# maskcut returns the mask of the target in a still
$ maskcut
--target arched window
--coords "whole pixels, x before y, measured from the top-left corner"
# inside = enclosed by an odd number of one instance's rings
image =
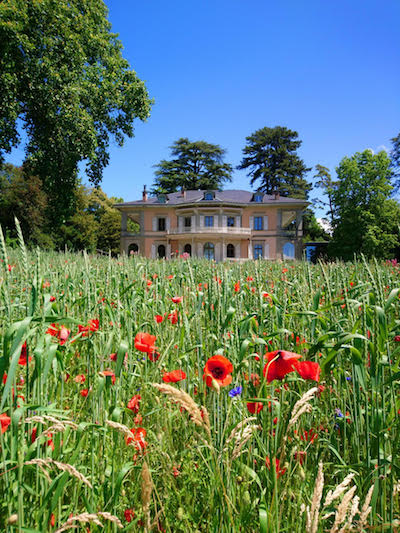
[[[130,256],[138,253],[139,249],[138,245],[135,243],[133,243],[129,245],[128,250],[128,255]]]
[[[212,191],[209,191],[205,192],[204,196],[204,200],[209,201],[214,200],[214,192]]]
[[[288,242],[284,244],[283,249],[283,259],[294,259],[295,255],[295,248],[293,243]]]
[[[262,244],[256,244],[254,245],[253,258],[256,259],[262,259],[263,257],[263,248]]]
[[[166,249],[165,245],[162,245],[162,244],[158,246],[157,252],[158,258],[165,258],[166,256]]]
[[[227,247],[227,257],[230,258],[234,258],[235,256],[235,248],[233,244],[228,244]]]
[[[209,243],[209,242],[204,245],[204,257],[208,259],[213,260],[215,257],[215,251],[214,253],[215,248],[213,243]]]
[[[184,253],[186,253],[190,255],[191,257],[191,251],[192,249],[191,244],[185,244],[184,249]]]

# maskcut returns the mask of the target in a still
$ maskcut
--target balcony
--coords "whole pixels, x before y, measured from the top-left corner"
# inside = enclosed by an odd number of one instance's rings
[[[178,235],[211,234],[225,235],[250,236],[251,234],[251,229],[248,227],[220,227],[193,226],[189,227],[174,228],[166,232],[169,235],[180,236]]]

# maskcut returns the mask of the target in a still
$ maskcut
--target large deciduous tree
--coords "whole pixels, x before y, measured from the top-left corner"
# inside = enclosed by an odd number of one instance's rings
[[[125,136],[133,137],[133,122],[136,117],[144,121],[149,115],[151,103],[145,86],[121,54],[122,46],[107,19],[107,8],[102,0],[3,0],[0,4],[0,156],[19,144],[20,140],[18,125],[21,120],[27,136],[26,159],[31,173],[39,176],[48,194],[53,221],[61,223],[74,198],[73,190],[77,183],[78,162],[86,161],[86,172],[91,182],[96,185],[101,181],[103,168],[108,164],[110,135],[121,146]]]
[[[232,165],[223,162],[226,151],[218,145],[208,143],[204,141],[191,141],[187,138],[180,138],[170,147],[172,158],[171,160],[163,160],[157,165],[155,173],[156,177],[153,186],[153,193],[170,193],[175,192],[182,188],[187,190],[204,189],[220,189],[225,181],[231,181]]]
[[[306,181],[305,176],[310,169],[306,167],[302,159],[298,156],[297,151],[301,144],[297,132],[281,126],[277,126],[273,128],[265,127],[245,138],[247,143],[243,151],[244,156],[237,169],[248,170],[248,174],[251,178],[250,184],[268,195],[278,190],[282,196],[306,199],[313,185]]]
[[[392,149],[390,154],[391,160],[391,164],[393,175],[396,181],[396,190],[400,189],[400,132],[397,136],[391,139],[392,145]]]
[[[375,154],[370,150],[357,153],[350,157],[343,158],[336,170],[338,181],[332,195],[333,205],[333,238],[330,248],[331,254],[346,260],[352,259],[355,254],[362,253],[369,257],[387,258],[392,256],[399,245],[399,234],[400,212],[399,204],[395,200],[390,198],[393,188],[390,182],[391,176],[390,159],[385,150]]]

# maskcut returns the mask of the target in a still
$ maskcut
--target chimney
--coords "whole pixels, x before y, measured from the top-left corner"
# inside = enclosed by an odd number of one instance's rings
[[[273,193],[274,197],[275,200],[279,200],[280,198],[280,194],[279,190],[275,190]]]
[[[143,202],[147,202],[148,198],[148,194],[147,192],[146,185],[144,185],[142,196],[142,200]]]
[[[186,190],[183,186],[181,189],[181,195],[184,200],[186,199]]]

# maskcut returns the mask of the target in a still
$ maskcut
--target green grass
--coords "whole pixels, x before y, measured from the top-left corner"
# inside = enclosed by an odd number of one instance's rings
[[[73,514],[107,512],[120,519],[125,531],[210,532],[307,531],[305,506],[310,506],[319,462],[323,463],[324,481],[323,498],[351,472],[361,508],[369,488],[374,484],[368,526],[393,532],[400,517],[399,493],[394,490],[400,478],[399,351],[399,266],[365,262],[325,264],[254,262],[242,264],[216,264],[199,260],[153,261],[140,258],[118,260],[84,255],[27,252],[22,243],[19,251],[3,250],[0,268],[0,373],[7,372],[7,381],[0,385],[1,412],[11,416],[12,423],[0,437],[0,529],[8,531],[56,531]],[[318,361],[322,368],[320,383],[303,380],[295,373],[269,384],[263,379],[264,353],[279,349],[300,353],[304,360]],[[188,377],[173,386],[187,392],[210,416],[211,436],[151,383],[162,383],[163,370],[182,369]],[[217,392],[203,383],[203,369],[207,359],[220,352],[234,364],[233,383]],[[233,429],[250,415],[245,404],[251,398],[258,398],[265,408],[246,424],[254,426],[238,457],[234,458],[235,439],[228,441]],[[141,451],[126,444],[124,435],[105,421],[146,428],[146,447]],[[161,357],[155,362],[134,348],[134,337],[139,331],[154,334]],[[325,387],[309,401],[313,408],[289,426],[294,403],[307,391],[318,384]],[[54,465],[42,468],[28,461],[49,458],[74,467],[91,483],[91,487]],[[142,501],[143,465],[147,464],[153,481],[148,511]],[[335,517],[320,518],[334,511],[343,496],[321,512],[317,531],[331,530]],[[72,331],[65,345],[45,331],[55,322]],[[25,422],[27,418],[45,415],[75,423],[54,429],[54,423]],[[123,531],[103,516],[104,530],[91,523],[81,525],[83,531]],[[99,329],[86,336],[78,335],[78,324],[86,325],[90,319],[99,319]],[[126,404],[133,395],[140,394],[140,424]],[[176,308],[180,316],[177,325],[166,319],[158,325],[153,316],[168,314]],[[25,366],[17,365],[24,341],[32,360]],[[109,368],[117,375],[115,385],[101,373]],[[227,391],[241,384],[243,391],[233,399]],[[279,478],[273,465],[277,457],[284,472]],[[131,508],[136,516],[128,523],[123,512]],[[181,304],[172,304],[171,296],[183,296]],[[44,431],[52,426],[52,447]],[[254,387],[252,374],[260,375],[260,384]],[[82,384],[73,379],[82,373],[86,379]],[[313,439],[303,433],[312,429],[317,436]],[[294,458],[305,451],[303,464]],[[38,436],[33,443],[31,437],[34,426]],[[116,361],[109,360],[112,353],[117,353]],[[56,526],[49,524],[53,513]],[[273,468],[265,466],[267,456]],[[79,392],[88,389],[86,398]]]

